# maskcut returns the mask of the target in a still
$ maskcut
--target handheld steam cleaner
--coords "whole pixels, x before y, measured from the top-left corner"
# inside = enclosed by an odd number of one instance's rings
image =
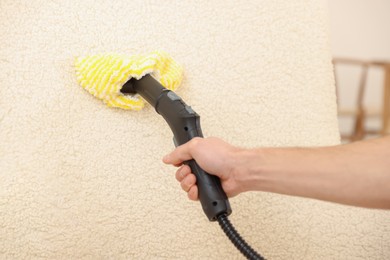
[[[94,95],[101,99],[110,106],[138,110],[143,107],[143,100],[136,95],[139,95],[155,108],[156,112],[162,116],[171,128],[174,136],[174,144],[178,146],[187,142],[195,137],[203,137],[200,122],[200,116],[189,106],[172,90],[180,83],[182,71],[181,67],[168,55],[163,52],[155,52],[147,56],[139,56],[124,57],[116,54],[98,55],[80,58],[76,62],[78,79],[81,85]],[[249,259],[265,259],[250,247],[234,228],[228,218],[232,211],[229,201],[221,185],[219,178],[204,171],[193,159],[184,163],[190,166],[192,172],[196,176],[199,198],[204,212],[210,221],[217,221],[225,233],[240,252]],[[160,78],[160,82],[155,77]]]

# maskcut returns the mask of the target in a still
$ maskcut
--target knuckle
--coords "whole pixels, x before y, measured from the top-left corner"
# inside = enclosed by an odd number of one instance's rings
[[[197,196],[197,192],[195,187],[194,187],[190,189],[188,193],[188,198],[192,200],[196,200]]]
[[[183,178],[182,168],[179,168],[176,172],[175,176],[178,181],[181,181]]]
[[[188,192],[189,188],[190,188],[188,184],[183,180],[181,183],[181,187],[184,191]]]
[[[180,174],[177,172],[175,176],[177,181],[181,181]]]

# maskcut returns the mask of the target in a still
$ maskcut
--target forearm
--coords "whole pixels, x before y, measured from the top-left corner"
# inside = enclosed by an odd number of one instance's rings
[[[315,148],[268,148],[243,151],[238,177],[245,190],[258,190],[312,198],[346,204],[374,208],[390,208],[390,137],[331,147]]]

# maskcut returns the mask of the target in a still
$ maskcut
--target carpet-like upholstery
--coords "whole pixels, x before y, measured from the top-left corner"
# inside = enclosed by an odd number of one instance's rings
[[[161,163],[161,157],[173,149],[172,134],[163,119],[149,106],[138,112],[109,108],[80,87],[76,80],[73,64],[76,56],[108,52],[132,54],[163,50],[171,54],[184,68],[184,79],[177,93],[201,115],[204,134],[218,136],[233,144],[246,147],[265,146],[315,146],[339,144],[339,135],[337,126],[335,93],[328,39],[327,10],[323,1],[243,1],[97,1],[93,0],[73,1],[22,1],[0,0],[0,259],[241,259],[241,255],[231,244],[216,223],[209,223],[198,203],[188,201],[174,177],[174,169]],[[346,207],[318,201],[264,193],[247,193],[231,199],[233,211],[231,220],[251,245],[270,259],[389,259],[390,216],[387,212]]]

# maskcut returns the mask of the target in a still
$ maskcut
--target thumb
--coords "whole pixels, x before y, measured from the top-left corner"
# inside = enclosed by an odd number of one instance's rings
[[[188,142],[184,144],[177,147],[175,150],[168,154],[163,157],[163,161],[165,164],[180,165],[185,161],[187,161],[193,159],[193,158],[190,152],[190,142]]]

